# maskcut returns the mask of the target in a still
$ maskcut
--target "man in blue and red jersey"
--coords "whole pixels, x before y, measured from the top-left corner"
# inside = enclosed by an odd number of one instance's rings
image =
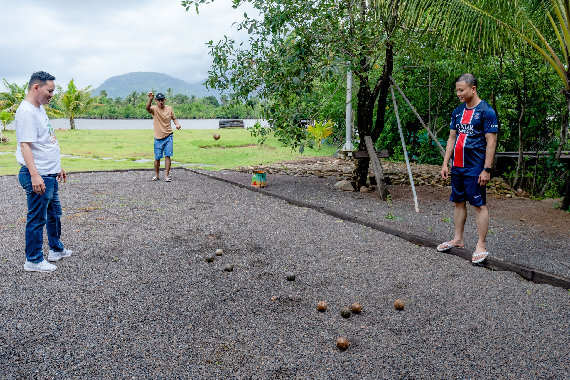
[[[489,216],[486,204],[486,185],[489,181],[496,145],[498,129],[498,120],[495,112],[489,104],[479,98],[477,91],[477,79],[471,74],[467,73],[461,75],[456,81],[456,93],[462,104],[454,110],[451,117],[450,130],[446,151],[441,171],[442,178],[447,179],[450,173],[449,162],[452,158],[451,176],[452,190],[450,201],[455,202],[454,217],[455,234],[453,240],[438,245],[437,250],[443,252],[455,247],[464,247],[464,227],[467,215],[466,200],[475,208],[478,240],[471,262],[478,263],[484,261],[489,254],[485,247],[485,241],[489,223]]]

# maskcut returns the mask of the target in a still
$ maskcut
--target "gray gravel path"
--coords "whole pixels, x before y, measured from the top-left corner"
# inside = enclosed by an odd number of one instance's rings
[[[269,186],[263,190],[320,206],[394,229],[407,232],[441,242],[451,240],[454,234],[453,217],[453,204],[448,200],[450,189],[427,186],[417,186],[420,212],[415,213],[412,193],[409,186],[399,185],[388,187],[394,195],[389,203],[380,201],[376,193],[356,193],[334,190],[335,179],[331,178],[306,177],[271,174],[268,180]],[[546,234],[524,221],[500,218],[495,211],[499,201],[495,198],[488,196],[490,219],[489,233],[487,237],[487,248],[492,256],[505,260],[565,277],[570,278],[570,222],[565,229],[554,234]],[[471,251],[475,249],[477,235],[474,210],[469,206],[465,234],[466,250]],[[214,172],[218,177],[244,184],[251,184],[251,174],[229,171]],[[528,203],[539,202],[524,198],[507,200],[525,207],[533,207]],[[544,213],[543,218],[552,218],[564,212],[551,209],[550,214]]]
[[[510,272],[495,272],[473,266],[462,259],[410,244],[401,239],[183,170],[173,170],[173,183],[149,181],[152,172],[74,174],[59,190],[64,208],[63,241],[75,255],[58,263],[58,270],[50,274],[22,272],[24,258],[25,196],[14,176],[0,177],[2,212],[0,216],[1,269],[0,334],[0,378],[99,378],[284,379],[471,378],[562,379],[570,377],[570,291],[531,283]],[[359,200],[343,206],[363,215],[377,211],[370,200]],[[338,311],[355,301],[362,303],[363,313],[343,320]],[[305,195],[339,208],[342,202],[329,192],[325,201],[310,193]],[[351,347],[341,353],[334,344],[340,335],[348,337]],[[225,251],[210,264],[203,259],[217,248]],[[318,300],[328,300],[329,310],[320,314],[315,308]],[[391,306],[398,297],[406,302],[405,310],[398,312]],[[296,281],[286,281],[286,272],[295,272]],[[234,272],[222,271],[226,264],[234,264]]]

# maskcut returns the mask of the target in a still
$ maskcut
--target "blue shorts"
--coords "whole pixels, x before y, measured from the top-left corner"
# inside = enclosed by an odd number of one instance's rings
[[[154,150],[155,160],[161,160],[164,156],[169,157],[173,156],[173,134],[170,135],[162,139],[156,139],[155,137],[154,144]]]
[[[485,186],[480,186],[478,183],[478,176],[466,175],[460,170],[451,169],[451,180],[452,190],[450,198],[450,201],[455,203],[469,201],[471,206],[478,207],[486,205],[486,190]]]

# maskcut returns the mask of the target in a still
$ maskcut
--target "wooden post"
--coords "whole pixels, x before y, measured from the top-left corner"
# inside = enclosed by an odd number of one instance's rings
[[[377,186],[379,195],[381,199],[386,200],[387,190],[385,184],[383,170],[379,159],[373,144],[371,137],[367,135],[364,138],[365,143],[371,163],[372,163],[373,169],[374,174],[377,180]]]

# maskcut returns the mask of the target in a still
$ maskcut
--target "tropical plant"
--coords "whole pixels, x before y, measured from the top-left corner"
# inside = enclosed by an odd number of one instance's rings
[[[7,125],[11,123],[14,119],[14,114],[10,112],[5,109],[0,112],[0,123],[1,121],[3,127],[3,131],[7,131],[6,130]]]
[[[335,123],[330,119],[326,121],[315,121],[311,126],[311,124],[307,127],[307,131],[311,136],[317,145],[320,151],[322,145],[322,141],[333,133],[333,128]]]
[[[67,91],[62,91],[62,87],[58,86],[58,90],[60,93],[58,100],[58,104],[61,108],[61,110],[65,116],[69,118],[70,124],[70,129],[75,129],[75,117],[79,114],[88,110],[95,105],[96,98],[92,98],[90,94],[91,85],[81,90],[76,87],[72,78],[67,87]]]
[[[26,96],[27,88],[27,84],[20,86],[15,83],[10,83],[4,79],[3,80],[4,85],[8,91],[0,93],[0,108],[4,110],[13,116],[14,116],[17,109],[20,103]]]

